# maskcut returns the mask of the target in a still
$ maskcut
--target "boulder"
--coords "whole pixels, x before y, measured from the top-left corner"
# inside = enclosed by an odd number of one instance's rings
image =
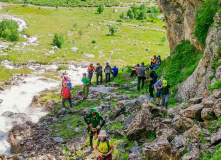
[[[180,159],[180,155],[178,151],[175,147],[171,147],[168,141],[164,138],[160,138],[160,139],[152,141],[151,143],[145,143],[143,146],[142,151],[143,159],[146,160],[166,160],[171,157],[172,158],[176,160],[178,160]]]
[[[1,85],[0,87],[0,91],[4,91],[4,89]]]
[[[120,116],[116,118],[116,121],[119,122],[124,122],[125,121],[125,117],[124,114],[121,114]]]
[[[203,110],[201,112],[201,117],[205,122],[205,120],[209,120],[213,119],[213,118],[215,115],[212,108],[203,108]]]
[[[148,96],[145,94],[144,94],[140,96],[136,99],[143,104],[144,103],[148,104],[146,103],[148,103],[147,98],[148,100]]]
[[[192,119],[184,117],[182,117],[177,121],[175,122],[175,126],[178,131],[180,132],[184,132],[189,129],[194,125],[194,121]]]
[[[130,153],[134,153],[142,151],[141,150],[140,146],[136,146],[132,147],[129,151]]]
[[[156,136],[159,137],[163,135],[167,138],[168,142],[169,141],[173,140],[177,133],[177,131],[175,129],[171,128],[169,128],[166,124],[162,123],[160,123],[158,127],[156,129]]]
[[[214,106],[214,102],[211,100],[207,100],[203,102],[204,108],[212,108]]]
[[[193,139],[197,139],[202,131],[200,127],[199,126],[195,124],[194,126],[185,132],[183,134],[184,137]]]
[[[127,160],[140,160],[141,158],[140,157],[140,153],[130,153]]]
[[[10,150],[12,154],[14,154],[21,153],[23,150],[24,149],[20,146],[19,142],[21,141],[17,139],[15,139],[10,142],[11,144],[11,149]]]
[[[182,135],[178,135],[171,141],[171,145],[174,147],[179,148],[185,147],[186,143],[187,143],[187,139]]]
[[[191,104],[198,104],[202,102],[203,97],[197,97],[189,99],[188,103],[189,102]]]
[[[148,106],[146,105],[144,105],[142,110],[138,113],[131,123],[126,131],[126,135],[128,139],[131,139],[138,140],[148,135],[146,134],[154,130],[151,118],[151,115],[148,109]]]
[[[221,114],[221,99],[220,99],[218,100],[217,100],[213,108],[213,110],[215,114],[216,117],[219,118]]]
[[[78,51],[78,48],[77,47],[73,47],[72,46],[71,51],[76,52]]]
[[[0,99],[0,105],[3,101],[3,99]]]
[[[199,120],[200,120],[201,112],[201,111],[203,107],[203,105],[201,104],[196,104],[192,106],[191,106],[184,110],[180,112],[181,114],[182,115],[189,118],[193,118]]]
[[[35,95],[32,100],[32,103],[37,103],[40,98],[41,98],[40,95]]]
[[[110,82],[107,84],[112,86],[110,87],[114,87],[119,86],[119,83],[114,82]]]
[[[193,149],[195,150],[191,151],[190,152],[185,154],[181,159],[184,160],[198,160],[200,158],[200,154],[199,149]]]
[[[221,89],[215,89],[214,91],[213,89],[213,94],[215,98],[221,98]]]
[[[126,121],[124,124],[124,129],[127,129],[136,116],[138,114],[133,114],[135,115],[130,116]]]
[[[111,112],[110,114],[110,118],[113,119],[117,117],[121,114],[126,111],[126,109],[124,105],[126,101],[119,101],[118,103]]]
[[[46,110],[49,111],[53,111],[54,109],[58,104],[58,102],[56,100],[52,99],[51,100],[47,100],[45,104]]]
[[[211,144],[218,143],[221,141],[221,127],[218,131],[218,132],[212,134],[211,139]]]

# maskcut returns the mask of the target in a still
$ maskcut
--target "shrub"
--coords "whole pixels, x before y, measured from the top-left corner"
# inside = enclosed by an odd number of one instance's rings
[[[62,48],[62,46],[64,42],[63,36],[56,33],[55,34],[53,40],[53,45],[59,47],[57,48]]]
[[[94,40],[92,40],[92,43],[96,43],[96,41]]]
[[[186,78],[190,76],[195,69],[197,65],[203,54],[201,53],[197,53],[195,52],[195,48],[191,45],[189,41],[183,41],[182,43],[176,46],[174,51],[171,54],[166,60],[162,61],[161,67],[159,67],[156,71],[159,77],[162,75],[164,75],[170,85],[174,86],[179,83],[184,81]],[[185,69],[185,71],[181,72],[182,69]]]
[[[6,40],[14,42],[19,40],[19,35],[18,26],[17,22],[10,20],[2,20],[4,21],[0,22],[0,37],[6,39]]]
[[[113,35],[117,32],[117,30],[116,26],[110,26],[109,29],[109,33],[110,31],[112,36]]]
[[[213,91],[215,89],[221,89],[221,80],[217,80],[216,82],[209,87],[209,91]]]
[[[124,12],[121,12],[120,17],[122,19],[126,18],[125,17]]]
[[[104,11],[104,6],[103,5],[99,5],[97,12],[100,14]]]
[[[69,67],[64,65],[60,65],[60,67],[59,65],[57,69],[58,71],[63,70],[68,70],[69,68]]]
[[[214,79],[215,77],[215,75],[210,75],[212,76],[209,76],[210,81]]]
[[[210,27],[213,23],[213,18],[215,14],[218,10],[221,4],[221,1],[219,0],[207,0],[197,9],[196,14],[196,24],[195,31],[194,33],[197,38],[201,44],[205,44],[205,42],[207,35],[208,31]]]
[[[130,19],[134,19],[134,15],[131,9],[129,9],[127,13],[127,15]]]
[[[141,4],[140,6],[140,10],[144,10],[142,9],[146,10],[146,5],[145,4]]]
[[[148,14],[149,13],[158,13],[159,15],[160,12],[158,8],[159,7],[153,6],[155,7],[147,7],[146,9]]]
[[[216,61],[212,61],[211,67],[216,70],[221,64],[221,63]]]
[[[81,36],[83,35],[83,31],[81,30],[77,33]]]
[[[139,20],[143,20],[147,18],[146,14],[147,16],[146,11],[145,9],[142,10],[140,10],[137,16],[138,21]]]

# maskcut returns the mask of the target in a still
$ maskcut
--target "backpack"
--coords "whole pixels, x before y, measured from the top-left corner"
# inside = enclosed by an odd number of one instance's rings
[[[63,87],[63,90],[62,95],[64,99],[66,99],[70,97],[70,94],[69,87]]]
[[[158,78],[157,74],[153,71],[152,74],[153,72],[153,83],[156,83]]]
[[[111,68],[112,67],[108,66],[106,68],[106,73],[111,73]]]
[[[109,135],[107,135],[106,139],[105,137],[105,142],[107,143],[108,149],[108,153],[111,149],[111,148],[109,144],[109,138],[110,140]],[[98,142],[97,145],[99,149],[99,145],[101,140],[102,139],[98,138]]]
[[[97,73],[100,74],[102,74],[102,67],[100,66]]]

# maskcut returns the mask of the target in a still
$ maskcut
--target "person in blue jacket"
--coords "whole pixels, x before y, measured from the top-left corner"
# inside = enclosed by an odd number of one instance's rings
[[[115,78],[118,74],[118,69],[115,64],[113,69],[112,67],[112,74]]]

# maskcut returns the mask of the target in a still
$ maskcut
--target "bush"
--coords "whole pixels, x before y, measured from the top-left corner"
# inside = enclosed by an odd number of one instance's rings
[[[147,7],[146,9],[148,14],[149,13],[158,13],[159,15],[160,12],[158,8],[159,7],[153,6],[155,7]]]
[[[221,56],[221,44],[217,50],[217,53],[220,58]]]
[[[130,19],[134,19],[134,14],[130,8],[127,13],[127,15]]]
[[[212,63],[211,67],[216,70],[221,64],[221,63],[216,61],[212,61]]]
[[[64,65],[60,65],[60,67],[59,65],[57,69],[58,71],[63,70],[68,70],[69,68],[69,67]]]
[[[104,11],[104,6],[103,5],[99,5],[97,12],[100,14]]]
[[[195,48],[191,45],[189,41],[183,41],[182,43],[176,46],[174,51],[171,54],[166,60],[162,61],[161,67],[159,67],[156,71],[159,77],[163,75],[164,75],[170,85],[174,86],[181,82],[183,82],[186,78],[190,76],[195,69],[197,65],[203,54],[195,52]],[[174,93],[176,93],[175,90]],[[183,70],[182,72],[180,71]]]
[[[124,12],[121,12],[120,17],[122,19],[126,18],[125,17]]]
[[[116,26],[110,26],[109,28],[109,32],[111,32],[111,36],[115,34],[117,31],[117,30]]]
[[[17,23],[17,22],[10,20],[2,20],[4,21],[0,22],[0,37],[6,39],[6,40],[14,42],[19,40],[19,34],[18,27],[19,27]]]
[[[146,5],[145,4],[141,4],[140,6],[140,10],[144,10],[142,9],[146,10]]]
[[[221,4],[221,0],[206,0],[206,2],[205,2],[197,9],[196,14],[196,24],[195,31],[194,33],[198,40],[201,44],[205,44],[205,42],[207,35],[208,31],[210,27],[213,23],[213,18],[215,14],[218,10],[219,9]]]
[[[95,43],[97,42],[94,40],[92,40],[93,45]]]
[[[59,47],[57,48],[62,48],[62,46],[64,42],[63,36],[62,35],[58,35],[57,32],[54,36],[53,41],[53,45]]]
[[[142,10],[140,10],[137,17],[138,20],[143,20],[147,18],[146,14],[147,16],[146,11],[145,9]]]
[[[221,89],[221,80],[217,80],[216,82],[209,87],[209,91],[213,91],[215,89]]]

